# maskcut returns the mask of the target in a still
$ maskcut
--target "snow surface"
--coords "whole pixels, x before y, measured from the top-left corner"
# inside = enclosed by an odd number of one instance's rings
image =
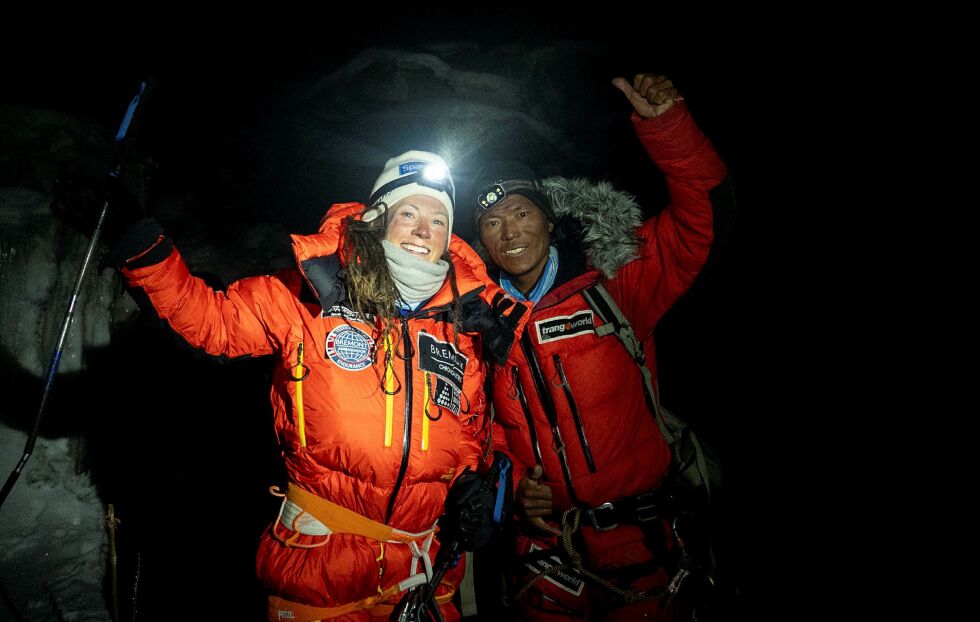
[[[87,473],[77,474],[69,450],[69,438],[47,439],[41,438],[30,461],[0,512],[0,592],[0,620],[53,620],[101,621],[110,619],[103,593],[108,547],[105,512]],[[0,453],[6,461],[21,454],[27,435],[5,428],[0,436]],[[4,477],[13,465],[4,464]]]

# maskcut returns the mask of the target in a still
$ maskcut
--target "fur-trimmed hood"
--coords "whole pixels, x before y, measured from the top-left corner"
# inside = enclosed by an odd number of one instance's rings
[[[617,190],[608,182],[595,182],[581,178],[549,177],[541,182],[550,200],[557,220],[556,228],[561,230],[559,235],[572,236],[579,239],[568,241],[578,245],[592,267],[600,271],[608,278],[612,278],[619,268],[635,258],[639,243],[635,232],[643,222],[642,210],[632,194]]]
[[[607,278],[613,278],[619,268],[635,258],[639,244],[636,233],[643,220],[643,212],[633,195],[617,190],[608,182],[596,182],[581,178],[567,178],[555,176],[541,180],[541,184],[551,202],[556,219],[553,243],[562,254],[572,252],[584,254],[590,266],[598,270]],[[494,274],[496,270],[490,257],[477,236],[473,243],[474,248]]]

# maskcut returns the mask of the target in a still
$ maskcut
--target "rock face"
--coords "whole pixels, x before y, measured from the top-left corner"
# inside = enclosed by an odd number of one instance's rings
[[[73,288],[88,245],[87,238],[55,219],[48,206],[50,199],[46,194],[27,188],[0,188],[0,347],[27,373],[36,377],[45,377],[52,352],[58,340]],[[77,373],[84,368],[84,350],[109,346],[111,326],[135,312],[136,306],[129,297],[124,297],[121,279],[112,271],[99,269],[100,246],[96,252],[75,309],[75,316],[60,363],[59,372],[64,374]]]
[[[102,593],[106,567],[107,540],[104,525],[104,508],[89,473],[83,471],[86,424],[82,420],[99,406],[82,402],[71,407],[61,396],[75,396],[88,360],[109,346],[112,326],[133,316],[137,307],[123,291],[119,276],[93,265],[78,301],[73,325],[64,348],[55,385],[60,397],[51,401],[43,432],[24,471],[0,512],[0,585],[8,597],[0,607],[4,619],[59,620],[109,620]],[[0,381],[0,468],[4,479],[15,466],[24,446],[41,398],[43,381],[62,327],[69,299],[88,244],[87,238],[52,217],[46,193],[23,187],[0,188],[0,355],[4,361]]]

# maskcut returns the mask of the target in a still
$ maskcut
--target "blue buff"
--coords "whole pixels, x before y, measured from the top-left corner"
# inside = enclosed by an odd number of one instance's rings
[[[539,279],[527,296],[523,295],[510,281],[509,275],[501,271],[500,276],[500,286],[515,298],[520,301],[530,301],[536,304],[553,285],[557,273],[558,265],[558,254],[557,249],[553,246],[549,246],[549,256]]]

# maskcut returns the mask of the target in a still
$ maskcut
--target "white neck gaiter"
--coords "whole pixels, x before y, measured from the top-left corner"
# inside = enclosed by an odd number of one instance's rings
[[[421,259],[386,240],[382,242],[388,265],[402,300],[407,303],[418,303],[426,300],[438,292],[445,280],[448,271],[449,265],[445,260],[441,259],[434,263]]]

